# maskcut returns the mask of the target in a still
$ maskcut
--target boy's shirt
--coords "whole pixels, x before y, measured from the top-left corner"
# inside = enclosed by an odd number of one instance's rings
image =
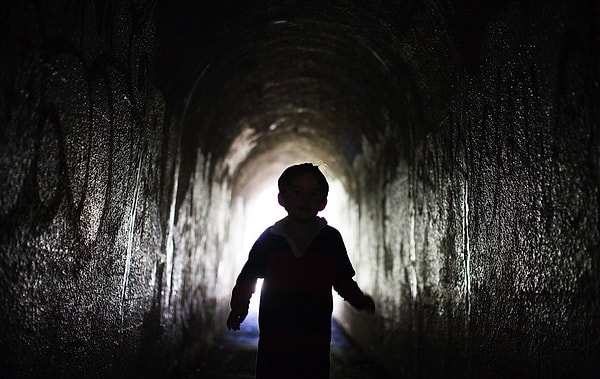
[[[364,296],[352,278],[355,274],[339,231],[328,225],[324,218],[319,218],[319,230],[305,252],[301,252],[286,234],[283,227],[285,219],[268,228],[256,241],[250,252],[249,257],[240,274],[232,293],[231,309],[240,311],[247,310],[250,298],[254,290],[257,278],[265,278],[262,287],[259,314],[260,337],[259,342],[259,349],[296,351],[301,352],[315,351],[328,352],[330,343],[331,315],[333,306],[332,295],[332,286],[345,299],[357,305]]]

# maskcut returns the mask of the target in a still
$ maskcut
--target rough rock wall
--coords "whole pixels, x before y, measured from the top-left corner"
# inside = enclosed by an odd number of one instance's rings
[[[182,358],[178,353],[187,335],[206,344],[214,324],[216,299],[213,290],[217,273],[219,244],[224,235],[218,222],[208,223],[208,218],[223,212],[209,208],[210,199],[223,196],[222,185],[210,185],[199,168],[179,163],[176,120],[164,125],[165,102],[154,84],[154,6],[152,2],[93,2],[24,2],[2,4],[2,58],[0,104],[0,189],[0,302],[1,306],[0,349],[2,377],[115,377],[141,369],[168,371],[168,364]],[[178,170],[192,170],[193,176],[182,197],[176,198]]]
[[[413,143],[408,159],[398,165],[396,175],[388,180],[380,168],[389,157],[368,153],[357,173],[365,195],[358,201],[361,211],[356,234],[361,236],[353,259],[358,265],[358,277],[371,279],[367,289],[375,293],[383,316],[377,322],[348,310],[341,315],[350,332],[394,372],[412,377],[594,377],[600,374],[598,362],[600,306],[599,157],[599,74],[597,4],[527,5],[513,3],[502,8],[483,24],[471,47],[479,46],[479,52],[461,53],[464,41],[452,26],[458,17],[447,14],[449,44],[461,58],[452,60],[452,55],[438,54],[440,69],[415,73],[422,76],[419,85],[423,125],[411,124]],[[429,66],[431,43],[414,45],[412,69]],[[430,94],[440,92],[440,86],[448,89],[445,105]],[[414,26],[423,36],[426,23]]]

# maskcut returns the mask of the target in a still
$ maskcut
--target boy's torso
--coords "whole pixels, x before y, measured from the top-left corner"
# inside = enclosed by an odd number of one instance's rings
[[[302,256],[298,257],[294,255],[285,237],[271,233],[265,234],[264,281],[262,286],[259,319],[261,333],[261,345],[289,349],[301,348],[305,349],[312,348],[318,350],[329,349],[331,316],[332,310],[332,287],[338,272],[338,263],[335,250],[336,245],[335,234],[328,228],[323,228],[311,243]],[[294,343],[282,345],[281,340],[295,341]]]

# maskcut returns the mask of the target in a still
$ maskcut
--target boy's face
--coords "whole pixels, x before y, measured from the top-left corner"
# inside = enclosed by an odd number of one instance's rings
[[[290,184],[283,192],[278,195],[279,204],[285,208],[289,217],[296,221],[303,222],[314,220],[318,212],[324,209],[327,203],[327,200],[322,192],[317,179],[311,173],[306,173],[295,177],[291,180]]]

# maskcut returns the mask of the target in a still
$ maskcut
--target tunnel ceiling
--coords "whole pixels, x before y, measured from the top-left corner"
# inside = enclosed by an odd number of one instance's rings
[[[401,127],[414,118],[414,81],[401,54],[400,38],[402,19],[408,25],[412,10],[404,5],[401,13],[382,3],[340,1],[328,2],[307,1],[303,2],[262,2],[260,6],[242,2],[206,3],[200,5],[165,3],[159,12],[158,35],[158,76],[172,109],[167,111],[183,123],[182,150],[191,168],[198,148],[214,162],[225,163],[228,172],[237,178],[234,187],[242,193],[262,181],[256,178],[257,167],[269,171],[264,165],[273,165],[271,171],[280,170],[278,163],[315,157],[325,163],[349,186],[353,161],[366,143],[378,143],[385,139],[394,140],[387,155],[392,158],[401,155],[406,133]]]

